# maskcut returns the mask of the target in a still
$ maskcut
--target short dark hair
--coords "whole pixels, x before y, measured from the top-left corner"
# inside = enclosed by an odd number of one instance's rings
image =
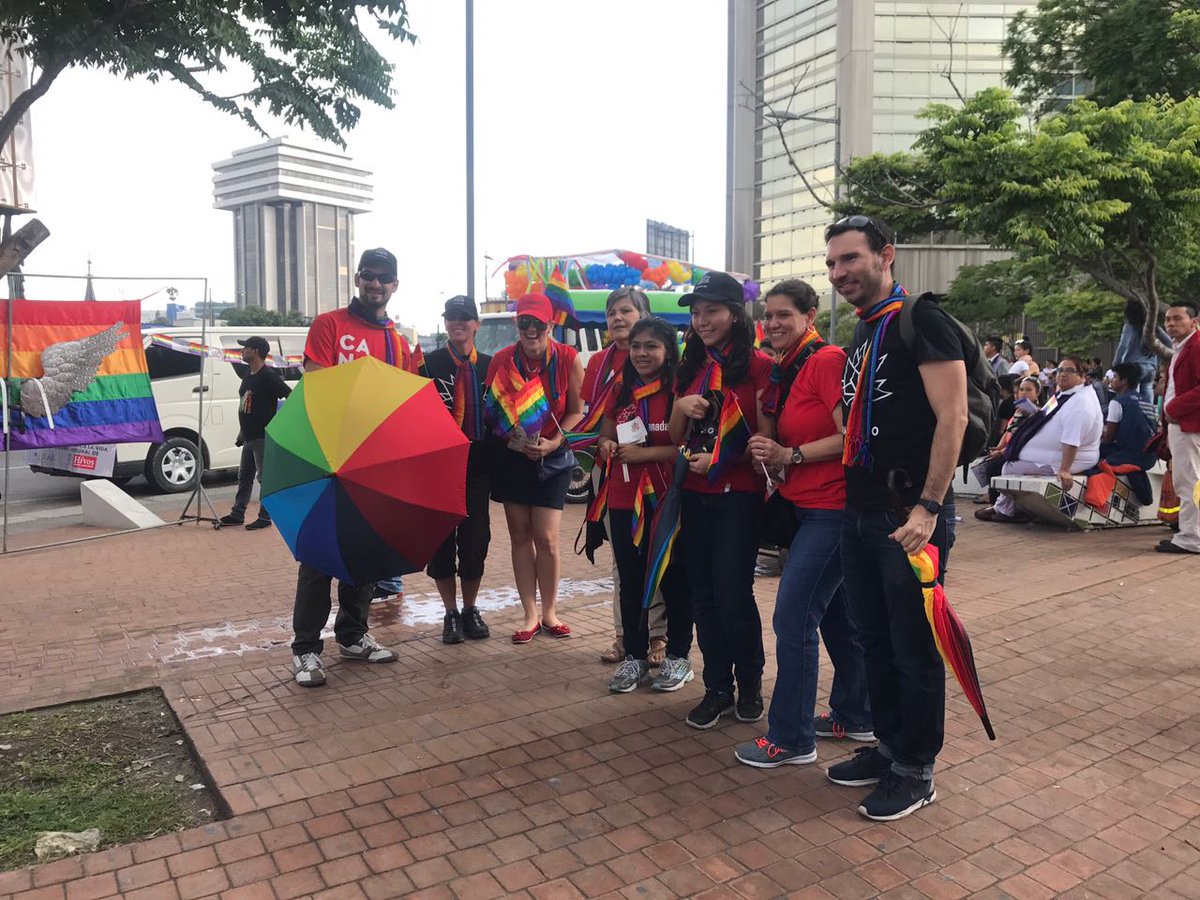
[[[998,350],[996,351],[1003,350],[1004,342],[1002,338],[998,336],[987,336],[984,341],[985,344],[990,344]]]
[[[1032,356],[1032,347],[1030,341],[1024,338],[1018,340],[1013,343],[1014,348],[1019,348],[1031,354]]]
[[[884,221],[875,217],[863,215],[852,215],[844,217],[826,228],[824,236],[826,242],[838,235],[851,231],[859,231],[865,235],[873,252],[880,253],[886,245],[895,245],[895,234],[892,228]]]
[[[1014,393],[1018,376],[1008,373],[997,376],[997,381],[1002,392]]]
[[[788,297],[799,312],[806,313],[819,306],[819,297],[814,288],[806,282],[800,279],[788,279],[778,283],[765,293],[764,300],[776,295],[782,295]]]
[[[1061,358],[1057,364],[1057,368],[1061,369],[1064,364],[1071,363],[1077,371],[1079,375],[1083,376],[1087,374],[1088,366],[1082,357],[1070,355]]]
[[[1113,366],[1113,375],[1122,379],[1125,383],[1131,387],[1137,387],[1141,378],[1141,371],[1140,366],[1134,363],[1123,362]]]
[[[1175,300],[1169,303],[1169,307],[1183,308],[1187,310],[1190,318],[1197,318],[1198,314],[1197,302],[1190,300]]]

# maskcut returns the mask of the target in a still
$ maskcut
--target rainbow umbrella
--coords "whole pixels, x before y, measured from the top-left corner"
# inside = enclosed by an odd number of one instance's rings
[[[296,559],[349,583],[361,584],[422,569],[452,529],[465,517],[465,483],[469,443],[444,406],[432,382],[366,356],[350,363],[307,373],[267,428],[262,481],[262,502]]]
[[[920,553],[907,555],[909,562],[921,585],[926,616],[929,621],[935,644],[946,665],[953,672],[970,704],[980,718],[989,739],[994,741],[996,737],[987,712],[974,660],[969,636],[947,599],[939,579],[939,552],[936,545],[928,544]]]

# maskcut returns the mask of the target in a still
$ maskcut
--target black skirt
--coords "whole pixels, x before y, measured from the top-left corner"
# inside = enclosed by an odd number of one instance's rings
[[[521,453],[500,445],[495,447],[492,453],[491,497],[493,501],[560,510],[564,508],[566,495],[570,482],[570,470],[565,471],[545,481],[538,479],[539,464]]]

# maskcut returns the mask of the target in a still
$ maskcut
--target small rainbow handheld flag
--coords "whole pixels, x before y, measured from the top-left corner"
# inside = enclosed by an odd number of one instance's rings
[[[657,497],[652,478],[650,476],[648,468],[644,468],[639,479],[633,503],[632,534],[632,541],[635,546],[640,546],[645,536],[647,523],[657,502]]]
[[[540,379],[535,378],[518,386],[511,383],[505,389],[503,377],[496,377],[490,386],[484,398],[485,415],[497,436],[503,438],[519,425],[527,435],[539,434],[551,412]]]
[[[602,520],[607,510],[609,481],[613,459],[611,455],[604,468],[601,472],[594,498],[588,508],[586,518],[588,522],[596,523]]]
[[[561,326],[567,324],[568,318],[575,318],[575,308],[571,299],[566,279],[561,266],[556,265],[545,287],[545,295],[550,300],[554,313],[554,324]]]
[[[739,460],[744,452],[750,437],[749,428],[735,394],[730,390],[724,392],[717,434],[707,475],[710,484],[714,483]]]

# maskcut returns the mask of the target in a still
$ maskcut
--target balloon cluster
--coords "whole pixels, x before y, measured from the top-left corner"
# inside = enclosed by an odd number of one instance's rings
[[[635,269],[639,272],[644,272],[649,266],[648,260],[642,255],[632,251],[623,251],[619,254],[619,258],[628,266]]]
[[[505,272],[504,277],[507,296],[511,298],[521,297],[528,292],[529,282],[528,268],[524,263]]]
[[[744,298],[746,302],[754,302],[760,296],[761,288],[759,284],[751,280],[747,280],[743,285]]]
[[[637,285],[642,279],[641,271],[629,265],[605,264],[593,264],[586,267],[586,275],[589,285],[594,289],[606,289],[610,290],[629,285]]]

